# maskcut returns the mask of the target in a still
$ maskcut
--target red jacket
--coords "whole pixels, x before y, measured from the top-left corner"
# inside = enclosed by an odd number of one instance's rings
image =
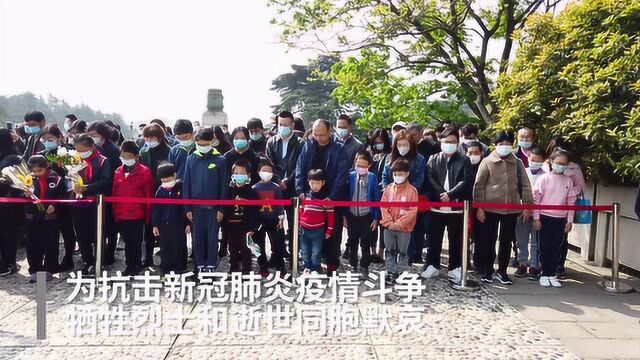
[[[114,175],[112,192],[112,196],[117,197],[143,197],[152,198],[154,190],[154,181],[150,169],[136,161],[132,171],[126,175],[124,169],[124,165],[117,168]],[[149,223],[151,213],[151,204],[120,203],[113,203],[113,214],[116,222],[128,220],[144,220]]]

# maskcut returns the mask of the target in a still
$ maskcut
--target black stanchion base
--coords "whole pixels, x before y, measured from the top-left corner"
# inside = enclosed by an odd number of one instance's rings
[[[462,291],[476,291],[480,289],[480,285],[478,281],[471,279],[467,279],[464,286],[459,283],[452,280],[449,280],[449,286],[455,290]]]

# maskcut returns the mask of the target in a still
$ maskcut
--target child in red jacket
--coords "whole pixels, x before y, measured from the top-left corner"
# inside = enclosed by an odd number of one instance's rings
[[[116,203],[112,204],[114,219],[121,237],[125,243],[126,270],[122,275],[129,276],[137,275],[142,269],[141,258],[141,246],[143,237],[144,225],[150,221],[150,205],[146,204],[126,203]],[[112,193],[114,197],[144,197],[149,198],[153,197],[153,187],[154,181],[150,170],[139,162],[139,149],[134,141],[124,141],[121,146],[121,160],[123,165],[117,168],[114,175],[113,188]]]
[[[325,239],[329,239],[333,235],[334,219],[334,212],[332,207],[312,205],[304,205],[301,210],[300,217],[301,234],[300,241],[301,251],[304,263],[304,274],[317,274],[320,268],[320,257]],[[304,198],[311,200],[321,200],[326,198],[325,177],[325,171],[318,169],[309,170],[308,177],[310,191]]]

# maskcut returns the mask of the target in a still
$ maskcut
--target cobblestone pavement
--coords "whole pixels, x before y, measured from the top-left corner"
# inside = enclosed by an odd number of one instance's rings
[[[35,339],[36,323],[35,285],[29,284],[26,260],[22,251],[19,255],[21,269],[19,273],[0,279],[0,359],[180,359],[295,359],[306,358],[329,359],[509,359],[575,359],[576,357],[532,321],[521,314],[492,290],[486,287],[475,293],[459,293],[451,290],[444,279],[425,281],[426,293],[413,301],[412,305],[422,307],[425,334],[389,335],[328,336],[275,335],[264,332],[249,335],[227,334],[205,335],[154,335],[144,334],[108,337],[103,335],[75,337],[69,335],[67,328],[67,317],[73,306],[81,304],[81,300],[65,303],[73,288],[66,283],[67,275],[56,276],[48,286],[47,340],[39,341]],[[366,308],[378,300],[363,298],[356,304],[360,321]],[[393,309],[401,307],[402,303],[396,295],[390,294],[385,303]],[[206,305],[199,303],[185,307],[187,313],[196,314]],[[162,305],[165,309],[176,310],[177,305],[163,300]],[[230,312],[238,310],[244,304],[226,304]],[[228,268],[227,256],[221,263],[219,272]],[[117,251],[118,264],[122,264],[124,252]],[[123,265],[108,267],[110,271],[121,270]],[[185,321],[185,327],[192,325],[193,319]],[[382,269],[382,265],[374,264],[374,269]]]

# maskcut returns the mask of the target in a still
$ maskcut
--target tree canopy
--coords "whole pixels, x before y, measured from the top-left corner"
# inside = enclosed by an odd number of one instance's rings
[[[555,135],[561,135],[573,145],[576,154],[580,154],[591,179],[609,181],[639,179],[640,175],[640,105],[638,101],[640,94],[640,0],[584,0],[569,7],[555,18],[548,15],[537,15],[532,17],[523,31],[517,34],[520,45],[510,71],[499,79],[500,86],[495,92],[500,121],[494,127],[514,129],[524,124],[537,130],[543,142]]]

